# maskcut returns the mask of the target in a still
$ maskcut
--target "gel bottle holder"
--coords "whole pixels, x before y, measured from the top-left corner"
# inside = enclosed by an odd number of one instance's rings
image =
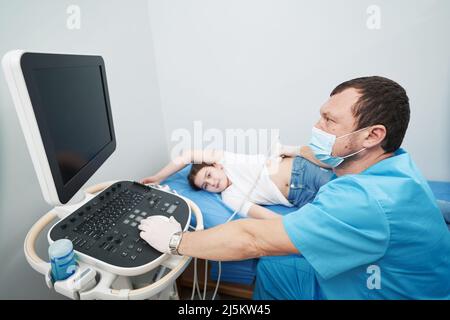
[[[60,239],[51,244],[48,250],[51,267],[51,274],[53,282],[58,281],[64,280],[66,279],[75,273],[77,266],[76,260],[76,256],[73,250],[73,245],[71,241],[67,239]]]

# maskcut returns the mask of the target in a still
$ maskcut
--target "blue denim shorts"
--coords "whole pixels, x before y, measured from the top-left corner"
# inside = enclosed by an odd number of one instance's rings
[[[296,207],[300,207],[312,201],[315,197],[321,186],[330,181],[333,174],[331,170],[324,169],[316,165],[302,157],[296,157],[293,162],[289,192],[288,197],[288,201]]]

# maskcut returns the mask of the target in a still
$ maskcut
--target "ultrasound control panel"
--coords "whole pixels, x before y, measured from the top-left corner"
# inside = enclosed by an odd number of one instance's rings
[[[153,215],[164,215],[168,217],[172,216],[181,224],[183,231],[186,225],[190,223],[190,210],[187,202],[177,195],[135,182],[127,181],[120,181],[110,186],[88,202],[52,227],[49,238],[53,241],[61,239],[70,239],[74,246],[74,250],[109,264],[120,267],[129,268],[137,267],[147,264],[161,256],[161,253],[153,248],[140,238],[138,226],[141,220]]]

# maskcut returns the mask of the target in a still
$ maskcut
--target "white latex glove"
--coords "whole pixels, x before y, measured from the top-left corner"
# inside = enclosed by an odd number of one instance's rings
[[[281,156],[282,157],[292,157],[299,156],[300,154],[300,146],[284,145],[280,144],[282,143],[277,143],[274,156],[277,157]]]
[[[170,253],[169,244],[171,238],[173,234],[182,230],[180,223],[172,216],[169,218],[165,216],[161,215],[154,215],[156,216],[151,216],[146,219],[143,219],[138,227],[142,232],[140,233],[140,237],[145,240],[148,244],[157,250],[163,253]]]

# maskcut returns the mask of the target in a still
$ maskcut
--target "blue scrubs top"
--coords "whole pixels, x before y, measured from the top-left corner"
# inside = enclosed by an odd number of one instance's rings
[[[359,174],[352,174],[336,178],[322,187],[313,202],[283,217],[283,223],[286,231],[295,246],[316,271],[321,291],[326,299],[450,299],[450,235],[430,188],[407,152],[399,148],[393,156],[381,161]]]

